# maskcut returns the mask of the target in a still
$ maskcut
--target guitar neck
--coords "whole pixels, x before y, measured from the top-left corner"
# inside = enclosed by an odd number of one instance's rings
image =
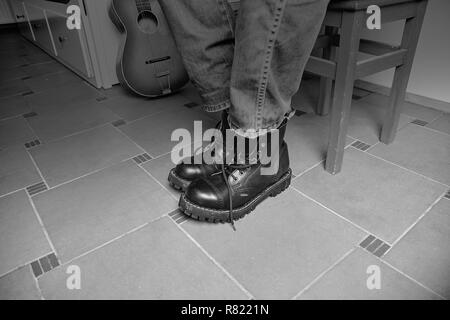
[[[149,0],[135,0],[137,9],[138,9],[138,12],[147,11],[152,11],[151,5]]]

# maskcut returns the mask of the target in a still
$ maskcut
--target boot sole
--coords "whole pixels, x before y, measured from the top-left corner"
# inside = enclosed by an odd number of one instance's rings
[[[277,182],[268,187],[259,194],[251,201],[244,205],[238,208],[233,208],[233,217],[235,221],[240,219],[254,210],[256,206],[269,197],[275,197],[287,189],[291,182],[292,172],[290,168]],[[202,207],[191,202],[186,198],[185,194],[182,194],[179,201],[179,207],[182,212],[188,216],[196,220],[217,223],[222,223],[229,222],[229,210],[220,210]]]
[[[169,184],[175,189],[179,191],[185,192],[189,185],[190,185],[191,181],[184,179],[175,174],[175,172],[173,168],[169,173],[168,178]]]

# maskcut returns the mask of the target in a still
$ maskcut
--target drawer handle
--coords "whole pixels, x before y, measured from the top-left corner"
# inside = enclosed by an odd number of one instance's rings
[[[19,19],[24,19],[25,17],[25,15],[16,15],[16,18]]]
[[[38,29],[42,27],[42,24],[40,23],[34,23],[33,26]]]
[[[59,36],[58,39],[60,43],[62,43],[66,41],[67,40],[69,39],[65,36]]]

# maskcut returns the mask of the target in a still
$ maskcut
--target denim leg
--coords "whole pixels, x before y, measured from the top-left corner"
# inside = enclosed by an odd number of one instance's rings
[[[209,112],[219,111],[230,107],[230,81],[234,50],[234,28],[235,20],[233,11],[226,0],[163,0],[159,2],[166,17],[192,83],[198,90],[204,102],[203,108]]]
[[[230,119],[233,128],[240,128],[244,135],[247,130],[271,129],[277,126],[291,110],[291,99],[298,89],[303,71],[319,32],[329,0],[241,0],[240,9],[236,24],[234,60],[231,74],[230,95],[231,100]]]

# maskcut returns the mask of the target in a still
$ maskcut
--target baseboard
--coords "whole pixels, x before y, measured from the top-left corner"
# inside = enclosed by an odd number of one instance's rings
[[[441,111],[446,112],[450,112],[450,103],[411,93],[407,92],[405,96],[405,101],[421,105]],[[374,92],[384,95],[388,96],[390,93],[390,88],[382,85],[376,84],[363,80],[355,80],[355,87]]]

